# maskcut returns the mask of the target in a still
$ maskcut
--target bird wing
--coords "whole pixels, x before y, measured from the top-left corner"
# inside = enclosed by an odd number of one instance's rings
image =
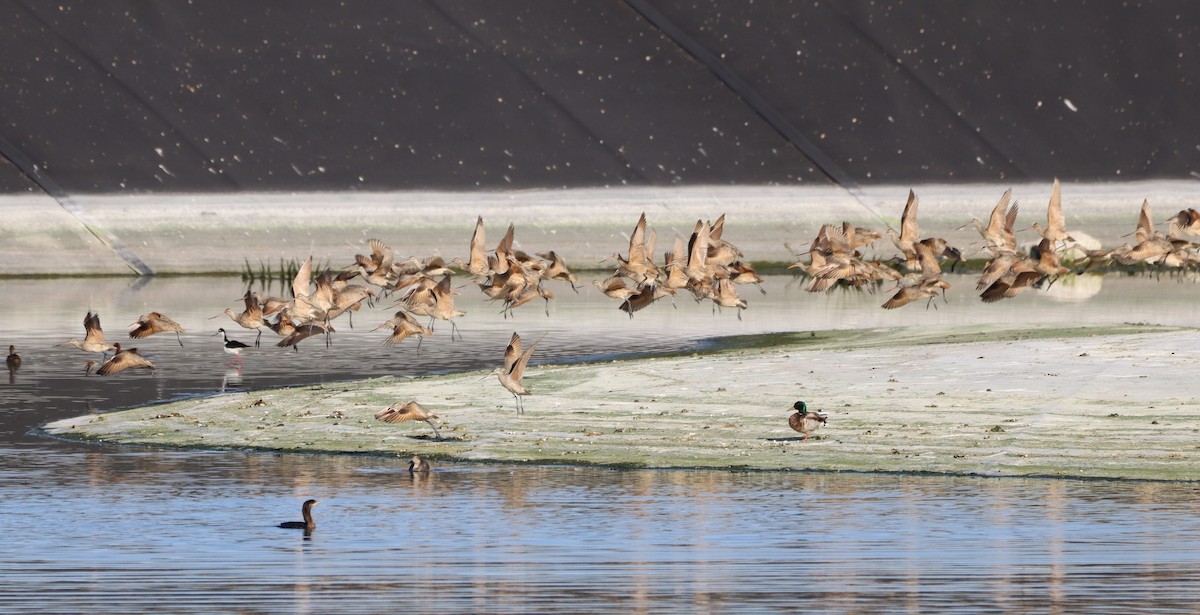
[[[312,257],[309,256],[298,271],[292,283],[293,296],[297,298],[308,296],[311,284],[312,276]]]
[[[919,233],[917,221],[917,217],[919,201],[914,191],[910,189],[908,200],[902,214],[901,235],[901,241],[907,243],[916,243],[919,239]]]
[[[469,264],[472,268],[477,265],[482,266],[486,264],[487,252],[485,246],[485,234],[483,218],[479,215],[472,236],[470,244],[470,253]]]
[[[688,261],[687,265],[689,269],[700,270],[704,269],[707,255],[709,236],[709,229],[707,225],[698,220],[696,226],[689,242],[688,251]]]
[[[920,259],[922,275],[927,278],[941,275],[942,271],[932,248],[927,244],[923,242],[919,242],[913,245]]]
[[[380,267],[384,260],[392,258],[392,248],[381,241],[377,239],[369,239],[368,244],[371,251],[371,261],[376,267]]]
[[[723,213],[715,222],[710,225],[709,237],[710,241],[720,241],[723,232],[725,220],[725,214]]]
[[[522,340],[518,334],[514,332],[509,344],[505,350],[504,361],[504,372],[511,374],[522,355]]]
[[[999,236],[1003,235],[1004,229],[1011,226],[1011,223],[1006,223],[1006,216],[1009,215],[1007,211],[1011,196],[1012,189],[1010,187],[1002,196],[990,215],[987,227],[987,231],[990,235]]]
[[[1057,230],[1065,233],[1065,217],[1062,209],[1059,179],[1055,178],[1050,199],[1047,210],[1048,214],[1048,230]]]
[[[646,255],[645,248],[646,226],[647,223],[645,214],[643,211],[630,237],[629,244],[628,260],[631,262],[637,262]]]
[[[1154,236],[1154,231],[1150,207],[1147,199],[1145,199],[1140,212],[1136,232],[1136,238],[1139,243],[1143,242]]]
[[[538,342],[537,340],[521,354],[519,358],[512,367],[509,373],[511,378],[516,381],[520,381]]]
[[[88,312],[84,319],[85,333],[86,331],[85,341],[95,343],[105,344],[105,338],[102,330],[98,314]]]

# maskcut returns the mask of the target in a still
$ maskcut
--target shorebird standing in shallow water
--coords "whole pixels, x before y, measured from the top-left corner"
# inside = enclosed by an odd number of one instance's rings
[[[518,414],[522,414],[524,410],[523,405],[523,396],[529,392],[522,384],[521,380],[533,352],[538,342],[534,342],[528,349],[522,350],[522,341],[519,335],[514,332],[504,354],[504,367],[493,370],[489,375],[497,375],[500,382],[514,397],[517,403]]]
[[[139,339],[163,332],[175,332],[180,346],[184,347],[179,334],[186,331],[176,322],[170,318],[158,312],[152,312],[138,318],[137,322],[133,323],[129,332],[129,337],[133,339]]]
[[[250,346],[237,340],[229,340],[226,332],[223,328],[219,328],[217,333],[223,336],[223,351],[228,354],[232,355],[236,361],[228,361],[225,366],[231,366],[235,363],[240,366],[243,361],[241,355],[242,350]]]
[[[141,368],[148,369],[153,372],[155,368],[151,362],[139,354],[136,348],[122,349],[119,343],[114,344],[115,354],[101,365],[96,373],[101,376],[118,373],[125,370]]]
[[[827,423],[827,415],[823,413],[808,411],[805,401],[796,401],[792,408],[797,411],[789,416],[789,426],[794,430],[803,434],[801,441],[806,441],[811,433]]]
[[[437,415],[425,409],[415,401],[410,401],[403,405],[398,402],[379,412],[374,415],[377,420],[388,423],[401,423],[414,420],[427,422],[433,429],[436,438],[440,440],[440,434],[432,419],[438,419]]]
[[[59,345],[64,346],[71,345],[83,351],[91,353],[101,353],[106,359],[108,350],[114,350],[114,345],[108,344],[105,339],[100,323],[99,316],[89,311],[84,318],[85,338],[82,342],[73,338]]]

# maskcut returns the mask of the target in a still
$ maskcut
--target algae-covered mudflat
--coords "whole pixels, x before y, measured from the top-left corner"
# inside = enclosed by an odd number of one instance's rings
[[[1193,377],[1200,331],[1146,326],[1016,327],[976,326],[904,328],[749,336],[722,340],[702,352],[593,363],[532,366],[527,376],[526,414],[517,415],[513,398],[491,376],[473,372],[408,379],[395,377],[218,395],[55,421],[43,427],[50,435],[109,443],[274,451],[424,456],[443,460],[604,465],[625,467],[914,472],[962,474],[1180,480],[1200,480],[1199,396]],[[373,415],[394,402],[412,399],[438,414],[443,439],[435,439],[426,423],[384,424]],[[828,424],[806,442],[787,426],[787,414],[796,399],[829,414]]]

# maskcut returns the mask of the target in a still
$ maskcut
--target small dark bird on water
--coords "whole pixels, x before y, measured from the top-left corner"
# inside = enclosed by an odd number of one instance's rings
[[[311,534],[317,527],[312,515],[312,507],[318,503],[318,500],[310,499],[304,502],[302,506],[302,511],[303,521],[291,521],[280,523],[278,527],[286,529],[303,529],[306,536]]]
[[[429,462],[420,456],[414,455],[409,463],[408,470],[412,473],[428,473],[432,470]]]
[[[7,369],[11,372],[17,371],[21,365],[21,358],[15,351],[15,345],[9,345],[9,353],[6,358],[6,363]]]
[[[798,412],[789,416],[789,424],[792,429],[803,434],[801,441],[806,441],[811,433],[827,423],[827,415],[822,413],[808,411],[805,401],[796,401],[792,408]]]

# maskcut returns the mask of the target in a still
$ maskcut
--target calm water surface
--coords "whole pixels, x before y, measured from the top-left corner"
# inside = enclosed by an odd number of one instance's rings
[[[15,344],[25,364],[8,382],[0,380],[0,522],[6,545],[0,553],[0,611],[530,612],[545,611],[722,612],[742,609],[915,612],[938,610],[1029,612],[1193,612],[1200,601],[1200,518],[1196,486],[1187,484],[790,473],[744,473],[439,464],[428,478],[412,478],[401,459],[154,450],[87,445],[45,439],[29,432],[47,420],[189,395],[391,374],[407,375],[494,367],[512,330],[543,339],[534,361],[577,360],[685,348],[714,335],[835,328],[990,322],[1143,322],[1193,326],[1200,321],[1196,283],[1143,278],[1096,278],[993,306],[973,300],[971,278],[955,278],[948,305],[879,310],[886,296],[861,294],[808,295],[791,277],[769,279],[766,296],[745,292],[752,305],[741,317],[686,300],[656,305],[630,320],[593,289],[560,292],[548,315],[532,304],[508,319],[463,288],[462,341],[451,342],[444,326],[416,352],[412,340],[389,350],[371,328],[391,315],[384,303],[355,315],[355,329],[342,322],[330,348],[312,340],[296,352],[276,348],[269,332],[240,369],[226,367],[215,328],[227,325],[234,337],[252,343],[254,335],[212,315],[236,304],[245,287],[236,279],[0,281],[4,342]],[[82,315],[90,308],[99,311],[110,340],[116,341],[140,313],[162,310],[189,328],[181,349],[172,336],[158,336],[135,342],[160,368],[157,375],[131,373],[105,378],[83,376],[84,352],[52,345],[82,334]],[[310,538],[274,525],[299,518],[299,502],[316,497],[319,528]]]

